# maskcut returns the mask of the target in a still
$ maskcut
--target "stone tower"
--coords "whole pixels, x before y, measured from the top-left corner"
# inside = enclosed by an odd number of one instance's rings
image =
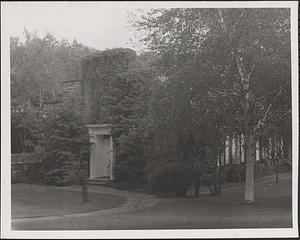
[[[113,170],[115,163],[115,151],[112,134],[112,125],[105,122],[105,117],[107,114],[101,105],[103,97],[112,80],[116,80],[117,75],[126,72],[130,69],[130,66],[136,56],[135,51],[128,49],[114,49],[110,50],[107,50],[84,57],[81,62],[81,73],[82,77],[81,84],[81,102],[83,118],[89,133],[90,141],[92,144],[90,155],[89,168],[89,184],[107,184],[113,180]]]
[[[119,48],[114,49],[104,50],[84,57],[81,61],[81,73],[82,77],[81,84],[81,101],[83,118],[86,123],[103,123],[103,112],[101,112],[101,97],[102,97],[106,87],[109,83],[110,80],[119,74],[127,71],[130,67],[136,56],[136,54],[133,50],[129,49]]]

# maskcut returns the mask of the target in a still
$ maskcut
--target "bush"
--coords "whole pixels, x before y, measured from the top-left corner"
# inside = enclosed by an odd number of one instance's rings
[[[74,168],[75,157],[69,152],[54,151],[52,152],[47,154],[45,158],[42,161],[42,166],[44,174],[44,183],[51,185],[59,186],[63,186],[68,185],[74,182],[74,179],[73,174],[75,169]]]
[[[119,160],[118,158],[119,162],[118,161],[114,166],[114,175],[115,177],[114,182],[118,183],[125,182],[130,182],[133,184],[137,184],[144,183],[143,178],[143,171],[142,167],[138,166],[138,161],[137,163],[136,159],[125,161],[121,161],[124,159]]]
[[[292,165],[287,162],[282,162],[284,163],[280,163],[279,166],[278,171],[279,173],[288,172],[292,172]]]
[[[231,182],[241,182],[245,181],[246,172],[245,169],[245,164],[231,164],[233,165],[226,166],[226,181]]]
[[[139,134],[142,130],[130,129],[125,133],[121,134],[121,136],[115,138],[116,154],[117,154],[113,172],[114,176],[114,182],[118,182],[121,183],[126,182],[134,184],[143,184],[146,182],[145,171],[146,160],[145,151],[145,145],[147,145],[143,142],[143,138]]]
[[[176,196],[183,196],[185,195],[187,191],[192,178],[192,175],[190,169],[183,163],[171,163],[169,164],[164,166],[158,169],[157,172],[153,173],[149,178],[149,183],[151,187],[152,190],[156,192],[171,192],[175,193]]]
[[[31,183],[42,183],[43,179],[43,172],[41,168],[41,162],[34,162],[27,164],[26,175],[26,182]]]

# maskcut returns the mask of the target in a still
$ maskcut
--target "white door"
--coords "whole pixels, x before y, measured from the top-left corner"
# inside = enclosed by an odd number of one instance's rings
[[[105,135],[97,135],[96,139],[95,160],[95,167],[94,171],[95,173],[95,177],[111,176],[110,175],[110,167],[111,169],[110,162],[111,154],[110,145],[110,141],[109,136]]]

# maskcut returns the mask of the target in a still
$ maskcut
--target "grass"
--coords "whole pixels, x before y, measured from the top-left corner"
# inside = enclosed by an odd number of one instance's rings
[[[152,228],[160,229],[175,228],[241,228],[265,228],[274,227],[283,228],[292,227],[292,189],[291,178],[280,180],[277,185],[274,181],[268,182],[255,183],[256,196],[255,194],[256,202],[248,204],[243,201],[244,188],[243,185],[225,188],[221,196],[217,196],[203,195],[198,198],[191,197],[177,198],[164,198],[157,206],[142,210],[136,213],[136,219],[139,216],[157,216],[156,221],[161,224],[152,223]],[[148,229],[151,224],[139,225],[139,229]]]
[[[219,229],[241,228],[287,228],[292,227],[292,187],[290,174],[282,175],[283,179],[276,184],[273,176],[268,176],[257,179],[255,186],[256,199],[255,203],[249,204],[243,202],[244,184],[231,184],[224,188],[221,196],[211,196],[207,194],[202,194],[198,199],[191,195],[184,197],[167,197],[161,198],[159,203],[154,206],[142,209],[134,210],[119,213],[107,214],[104,218],[101,214],[74,218],[64,218],[52,220],[50,219],[12,223],[12,229],[51,230],[94,230],[109,229],[113,230],[118,229],[212,229],[221,228]],[[81,200],[78,191],[76,200],[78,204]],[[110,195],[109,202],[113,201]],[[94,200],[91,195],[91,199]]]
[[[60,188],[40,185],[20,184],[12,184],[12,219],[30,217],[36,217],[68,214],[86,212],[111,208],[117,207],[126,202],[124,197],[107,194],[93,193],[89,193],[89,202],[82,202],[81,192],[70,191]]]

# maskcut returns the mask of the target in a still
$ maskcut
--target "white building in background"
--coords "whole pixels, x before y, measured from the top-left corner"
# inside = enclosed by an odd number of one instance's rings
[[[229,138],[231,137],[227,136],[224,145],[224,151],[221,155],[221,163],[226,165],[233,164],[237,164],[244,163],[245,161],[244,142],[244,138],[243,134]],[[254,155],[255,157],[255,161],[259,161],[263,159],[268,160],[272,159],[272,156],[276,157],[283,158],[283,146],[284,144],[283,139],[278,139],[275,144],[276,145],[272,146],[273,142],[271,137],[269,137],[267,141],[267,146],[264,147],[260,145],[259,141],[256,142]],[[272,151],[274,151],[274,155],[273,153]]]

